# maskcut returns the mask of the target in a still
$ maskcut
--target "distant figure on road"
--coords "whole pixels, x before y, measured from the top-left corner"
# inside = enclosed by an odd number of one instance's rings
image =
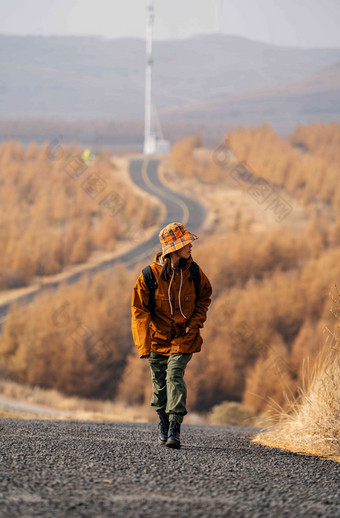
[[[207,310],[211,302],[212,287],[207,277],[191,257],[192,243],[198,236],[190,232],[180,223],[171,223],[160,231],[159,236],[163,251],[156,254],[152,265],[145,268],[134,285],[132,299],[132,333],[140,358],[147,358],[151,369],[153,393],[150,403],[160,417],[158,442],[172,448],[180,448],[180,429],[183,418],[187,413],[186,406],[187,387],[183,377],[186,366],[195,352],[200,352],[203,340],[199,333],[206,319]]]

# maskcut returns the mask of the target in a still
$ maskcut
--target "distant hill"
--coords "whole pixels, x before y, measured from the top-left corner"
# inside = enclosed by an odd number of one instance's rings
[[[162,115],[164,130],[177,127],[179,121],[187,129],[198,127],[204,133],[206,124],[221,128],[225,125],[273,122],[278,128],[294,126],[296,121],[321,120],[339,116],[337,110],[330,109],[338,98],[338,73],[340,58],[340,48],[308,49],[275,46],[233,35],[200,35],[182,40],[154,41],[154,79],[153,90],[157,109]],[[144,114],[144,83],[145,41],[137,38],[109,39],[97,37],[18,36],[0,35],[0,60],[2,73],[0,80],[0,119],[23,120],[33,118],[73,121],[142,121]],[[309,81],[321,81],[324,87],[312,90],[308,87]],[[304,94],[304,87],[308,88],[308,98]]]
[[[224,121],[232,126],[236,124],[257,125],[264,121],[282,130],[291,128],[293,124],[313,122],[327,122],[331,120],[340,121],[340,61],[333,66],[300,79],[253,90],[235,95],[230,95],[211,101],[203,103],[191,103],[174,108],[167,109],[161,112],[162,119],[197,121],[202,122],[203,120],[219,122]]]
[[[67,37],[13,36],[1,35],[0,40],[0,61],[2,70],[0,106],[2,117],[41,116],[69,119],[83,118],[105,119],[118,117],[133,118],[143,117],[145,45],[143,39],[107,39],[96,37]],[[237,94],[254,89],[302,78],[340,61],[340,49],[312,49],[308,50],[270,45],[237,36],[221,35],[202,35],[183,40],[155,41],[154,46],[155,63],[154,70],[154,92],[158,109],[166,108],[193,101],[210,101],[229,94]]]

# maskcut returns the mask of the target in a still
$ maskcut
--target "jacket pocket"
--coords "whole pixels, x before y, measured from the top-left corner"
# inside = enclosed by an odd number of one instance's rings
[[[195,327],[190,329],[188,333],[184,336],[181,336],[179,339],[180,348],[181,352],[185,353],[189,353],[198,351],[203,341],[198,328],[195,326]]]
[[[170,307],[168,297],[166,294],[158,294],[156,295],[155,296],[154,303],[154,307],[156,315],[159,313],[161,314],[165,312],[169,312],[170,314]]]

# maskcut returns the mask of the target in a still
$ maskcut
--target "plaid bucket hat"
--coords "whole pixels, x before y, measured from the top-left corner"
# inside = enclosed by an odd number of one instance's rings
[[[181,223],[174,222],[169,224],[160,231],[159,236],[160,242],[162,246],[162,253],[163,257],[167,254],[173,252],[182,248],[191,242],[199,238],[200,237],[188,231]]]

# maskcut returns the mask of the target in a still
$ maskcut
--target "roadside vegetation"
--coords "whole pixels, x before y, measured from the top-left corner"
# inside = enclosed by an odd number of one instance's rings
[[[307,361],[305,367],[305,379],[303,385],[299,388],[297,397],[290,402],[286,411],[275,409],[271,417],[274,422],[269,428],[256,435],[253,441],[264,445],[286,449],[301,453],[323,456],[340,462],[340,349],[326,345],[324,349],[320,352],[313,368],[309,368]]]
[[[138,422],[157,421],[157,417],[152,409],[146,405],[127,406],[123,401],[116,401],[91,398],[82,398],[78,396],[67,396],[63,392],[56,389],[45,389],[35,385],[19,383],[5,379],[0,379],[0,417],[8,417],[30,419],[62,419],[123,421]],[[11,406],[12,401],[23,403],[19,408]]]

